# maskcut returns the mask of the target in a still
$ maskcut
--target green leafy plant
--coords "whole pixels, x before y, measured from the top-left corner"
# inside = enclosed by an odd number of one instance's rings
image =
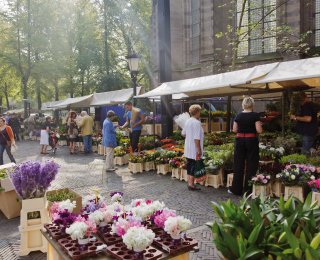
[[[173,151],[165,150],[159,150],[154,153],[155,158],[155,163],[158,164],[168,164],[170,160],[176,157],[177,155],[177,153]]]
[[[125,147],[119,146],[115,148],[114,149],[114,156],[117,157],[122,157],[126,155],[126,152],[124,148]]]
[[[280,162],[280,163],[285,164],[306,164],[308,161],[307,157],[305,155],[301,154],[292,154],[290,155],[289,155],[281,157]]]
[[[320,212],[315,203],[311,203],[311,193],[309,195],[304,203],[292,197],[290,197],[285,203],[282,197],[278,200],[261,197],[251,200],[247,197],[243,198],[238,205],[230,200],[226,202],[213,203],[213,209],[218,218],[211,226],[214,237],[214,242],[217,248],[224,257],[228,259],[306,259],[320,259],[319,244],[320,244],[319,227],[319,222]]]
[[[46,195],[48,201],[53,202],[57,202],[64,201],[70,199],[70,201],[72,201],[76,199],[76,195],[74,193],[66,191],[67,190],[58,190],[60,191],[50,193]]]
[[[144,153],[140,152],[142,153],[134,154],[130,155],[129,161],[132,163],[142,163],[144,162],[143,155],[144,157]]]

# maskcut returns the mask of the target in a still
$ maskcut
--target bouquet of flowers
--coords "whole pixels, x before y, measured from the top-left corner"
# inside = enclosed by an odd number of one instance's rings
[[[10,175],[13,184],[19,196],[23,199],[27,199],[38,198],[43,197],[45,193],[49,187],[51,183],[55,178],[58,172],[59,165],[52,161],[46,161],[45,163],[41,163],[36,161],[30,161],[23,163],[18,166],[14,170]]]
[[[148,229],[144,227],[132,227],[130,228],[129,228],[125,235],[123,237],[123,241],[127,247],[127,248],[136,252],[141,252],[151,245],[155,237],[155,235],[153,231]]]
[[[92,233],[96,233],[96,226],[93,222],[85,220],[84,218],[80,217],[78,217],[74,223],[68,228],[66,229],[66,233],[70,235],[73,240],[80,239],[89,238]]]
[[[126,155],[126,151],[125,150],[122,146],[117,146],[119,147],[114,148],[114,156],[117,157],[122,157]]]
[[[165,210],[160,210],[155,212],[151,219],[153,223],[157,226],[161,228],[165,228],[164,227],[166,220],[170,217],[176,217],[176,213],[174,211],[167,209],[163,209]]]
[[[258,174],[251,179],[251,183],[255,185],[266,185],[270,182],[271,178],[271,176],[269,175],[262,174]]]
[[[312,180],[308,182],[308,186],[312,189],[311,190],[315,192],[319,192],[320,190],[320,179],[314,179],[316,180]]]
[[[292,186],[297,185],[301,186],[305,185],[308,181],[313,180],[315,179],[316,169],[315,167],[307,165],[299,164],[290,164],[292,165],[287,165],[284,170],[280,173],[276,175],[276,178],[280,179],[285,185]]]
[[[122,203],[123,201],[123,193],[121,192],[111,192],[110,195],[111,199],[111,203],[116,203],[114,202]]]
[[[58,202],[54,202],[50,209],[51,216],[54,223],[62,226],[67,227],[73,223],[77,217],[77,215],[72,213],[74,208],[76,207],[76,203],[75,201],[71,202],[70,200],[65,200],[67,201]]]
[[[129,228],[134,227],[141,227],[141,221],[140,221],[136,219],[131,215],[125,214],[125,216],[123,217],[118,218],[118,219],[112,226],[112,232],[116,234],[121,237],[124,235],[125,235]]]
[[[180,236],[181,232],[185,232],[186,231],[190,228],[192,224],[190,220],[187,219],[182,216],[177,216],[175,217],[170,217],[166,220],[164,225],[164,229],[173,239],[177,239],[181,237]]]
[[[104,222],[105,216],[103,213],[104,212],[100,209],[99,209],[95,211],[94,212],[89,214],[88,220],[96,224],[96,225],[100,225],[100,223]]]
[[[165,204],[163,202],[155,201],[154,202],[150,201],[147,200],[147,201],[141,203],[137,206],[131,209],[134,217],[141,220],[141,221],[145,221],[155,213],[156,211],[161,210],[165,207]]]
[[[178,157],[171,159],[169,162],[169,163],[172,168],[184,168],[186,165],[186,159],[182,157]]]

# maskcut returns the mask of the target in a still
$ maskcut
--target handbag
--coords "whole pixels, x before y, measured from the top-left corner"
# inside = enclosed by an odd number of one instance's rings
[[[206,175],[205,165],[202,159],[200,160],[196,160],[194,167],[193,175],[196,180],[201,179],[203,179]]]
[[[0,132],[1,134],[6,141],[6,146],[11,146],[11,142],[12,143],[9,139],[8,141],[7,139],[2,132],[1,130]],[[6,130],[6,129],[5,128],[5,130]]]

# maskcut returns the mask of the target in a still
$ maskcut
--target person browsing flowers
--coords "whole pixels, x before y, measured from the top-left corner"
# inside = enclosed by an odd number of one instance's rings
[[[16,163],[16,162],[11,152],[11,147],[14,146],[15,146],[15,141],[13,132],[11,127],[7,125],[6,126],[6,121],[4,117],[0,117],[0,165],[3,165],[4,163],[3,156],[5,149],[11,162]]]
[[[114,160],[114,149],[117,145],[115,128],[112,122],[112,118],[115,116],[115,112],[111,110],[110,109],[107,113],[107,117],[104,121],[103,124],[102,135],[103,137],[102,142],[103,146],[106,148],[106,171],[115,171]]]
[[[203,148],[204,132],[200,121],[200,117],[201,105],[193,105],[189,107],[189,111],[191,118],[187,120],[184,128],[182,131],[182,135],[186,136],[185,143],[184,155],[187,159],[187,163],[188,185],[188,190],[201,190],[194,185],[194,177],[196,169],[196,161],[201,159],[203,154]]]

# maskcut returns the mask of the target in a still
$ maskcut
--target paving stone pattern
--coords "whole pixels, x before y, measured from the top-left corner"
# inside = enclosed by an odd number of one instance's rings
[[[199,241],[199,252],[191,253],[190,259],[197,260],[219,259],[213,244],[211,230],[204,225],[206,222],[214,220],[214,215],[210,203],[212,201],[223,201],[230,198],[236,200],[235,196],[230,196],[225,189],[215,189],[211,187],[202,187],[201,192],[196,192],[187,190],[186,183],[175,179],[171,179],[170,175],[158,175],[154,172],[147,172],[140,174],[131,174],[126,167],[120,167],[116,172],[110,173],[105,173],[103,166],[103,157],[95,154],[89,155],[70,155],[68,151],[67,147],[60,147],[55,156],[51,155],[43,156],[39,155],[39,146],[38,142],[32,141],[19,142],[17,151],[14,155],[18,163],[29,160],[38,160],[43,161],[50,158],[54,158],[61,168],[59,173],[51,188],[52,189],[69,187],[83,196],[92,193],[92,188],[100,188],[103,196],[108,197],[109,191],[124,191],[126,203],[135,198],[148,198],[154,200],[164,201],[168,207],[176,210],[180,214],[190,219],[193,224],[193,228],[188,232],[191,236]],[[46,259],[46,254],[35,252],[26,257],[18,257],[20,235],[18,231],[19,222],[19,218],[8,220],[0,213],[0,259],[6,260],[17,259]],[[5,163],[9,161],[5,154]]]

